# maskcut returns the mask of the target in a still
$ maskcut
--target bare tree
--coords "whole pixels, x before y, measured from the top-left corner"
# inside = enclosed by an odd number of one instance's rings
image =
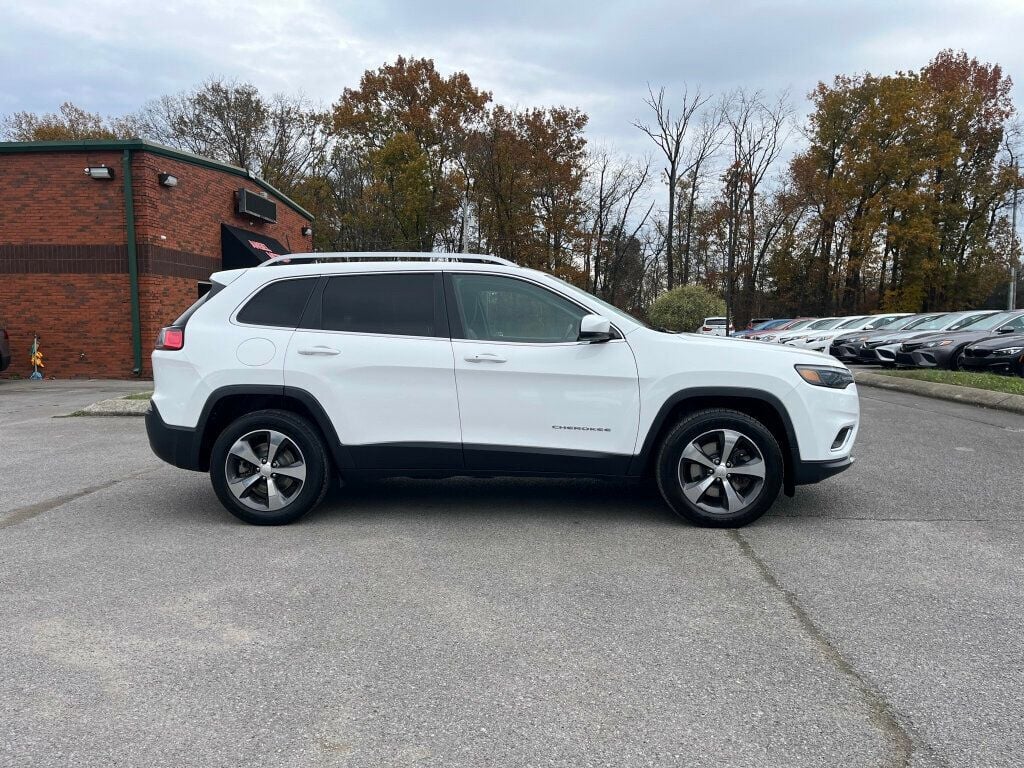
[[[330,139],[327,114],[317,110],[301,95],[291,96],[278,95],[269,100],[263,97],[254,85],[211,78],[194,90],[161,97],[148,103],[136,118],[145,137],[250,170],[286,192],[323,166],[327,158]]]
[[[589,245],[584,252],[584,270],[587,275],[587,289],[598,293],[608,289],[608,276],[616,261],[622,254],[623,238],[636,237],[649,221],[653,203],[643,210],[640,201],[650,182],[650,161],[646,158],[634,161],[619,158],[606,148],[600,148],[589,155],[587,208],[589,220]]]
[[[709,97],[702,97],[699,88],[691,97],[688,88],[684,88],[679,114],[673,117],[671,108],[666,104],[664,86],[656,93],[648,86],[649,95],[645,102],[654,114],[654,125],[635,121],[634,126],[646,134],[664,155],[667,166],[664,170],[669,191],[666,251],[666,272],[667,286],[670,291],[675,283],[673,244],[675,228],[676,200],[676,191],[687,131],[694,114],[707,102]]]
[[[750,309],[761,265],[758,255],[758,232],[757,199],[764,184],[779,158],[790,133],[792,110],[787,93],[783,92],[775,102],[767,103],[760,91],[750,92],[739,88],[724,101],[722,110],[731,148],[730,166],[725,179],[729,206],[729,259],[727,275],[727,314],[732,315],[734,309],[732,295],[736,279],[736,259],[742,238],[744,238],[743,291]]]
[[[686,159],[687,168],[682,177],[685,187],[685,212],[681,206],[680,214],[683,218],[682,265],[682,284],[689,284],[691,273],[694,217],[702,183],[707,176],[709,163],[724,143],[724,111],[718,106],[713,109],[704,112],[695,137]]]

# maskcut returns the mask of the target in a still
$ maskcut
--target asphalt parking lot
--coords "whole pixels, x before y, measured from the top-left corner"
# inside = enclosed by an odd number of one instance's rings
[[[342,489],[308,519],[289,528],[249,528],[221,510],[205,477],[164,466],[149,453],[141,418],[53,418],[128,388],[123,384],[0,383],[0,766],[928,766],[1018,766],[1024,762],[1024,492],[1024,417],[863,387],[863,425],[854,470],[780,502],[766,518],[738,532],[700,530],[679,523],[649,488],[596,482],[503,480],[389,481]]]

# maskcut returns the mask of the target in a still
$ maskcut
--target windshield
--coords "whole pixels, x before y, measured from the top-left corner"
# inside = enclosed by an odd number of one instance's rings
[[[949,315],[941,315],[935,316],[931,319],[913,326],[913,330],[942,330],[950,320]]]
[[[813,319],[806,319],[795,322],[787,327],[786,330],[797,330],[802,329],[808,327],[811,323],[816,321]]]
[[[876,318],[863,327],[866,330],[872,330],[887,327],[893,327],[896,322],[905,318],[894,316],[882,316]]]
[[[916,324],[922,322],[928,318],[915,315],[908,316],[899,318],[885,328],[888,330],[900,330],[913,327]]]
[[[865,318],[861,316],[846,321],[836,327],[840,329],[845,328],[849,328],[859,326],[864,322]]]
[[[806,329],[811,330],[831,329],[837,327],[841,321],[842,323],[842,318],[833,317],[831,318],[826,318],[815,321],[806,326]]]
[[[945,316],[944,314],[933,314],[931,315],[917,316],[913,318],[913,321],[905,325],[904,329],[909,330],[918,328],[925,324]]]
[[[993,314],[977,314],[968,316],[950,326],[949,330],[959,330],[968,328],[971,330],[988,330],[996,327],[1009,318],[1009,313],[997,313]]]

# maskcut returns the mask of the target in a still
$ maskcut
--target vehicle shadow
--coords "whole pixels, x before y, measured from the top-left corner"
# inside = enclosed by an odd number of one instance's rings
[[[624,520],[664,525],[677,525],[681,522],[664,503],[652,483],[571,479],[505,478],[459,478],[432,480],[402,478],[352,482],[342,487],[333,487],[322,504],[303,520],[320,522],[349,521],[356,519],[409,517],[417,519],[440,518],[447,520],[478,520],[509,518],[572,522],[619,521]]]

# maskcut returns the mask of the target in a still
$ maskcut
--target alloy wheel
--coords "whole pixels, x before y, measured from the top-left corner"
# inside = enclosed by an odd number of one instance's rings
[[[301,451],[295,441],[283,433],[275,430],[257,430],[241,436],[229,449],[225,462],[225,475],[228,487],[237,500],[247,507],[260,512],[281,511],[298,497],[306,481],[306,464]]]
[[[683,452],[678,465],[678,479],[684,496],[697,507],[708,513],[718,515],[733,515],[749,507],[757,500],[765,483],[765,461],[760,449],[751,438],[739,431],[730,429],[717,429],[703,433],[688,444]]]

